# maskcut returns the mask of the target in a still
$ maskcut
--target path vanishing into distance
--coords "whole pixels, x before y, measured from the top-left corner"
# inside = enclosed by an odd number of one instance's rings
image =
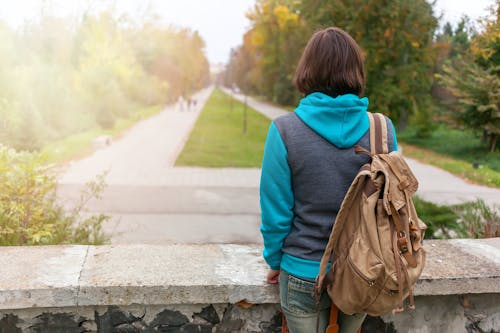
[[[160,113],[138,123],[110,145],[95,151],[93,155],[70,164],[59,178],[58,197],[68,207],[72,207],[85,183],[107,170],[106,182],[107,186],[103,192],[101,200],[91,200],[87,206],[90,213],[105,213],[113,218],[103,225],[103,230],[111,235],[111,243],[142,243],[157,244],[180,243],[261,243],[259,228],[260,223],[259,190],[260,168],[219,168],[175,167],[174,163],[182,149],[204,105],[214,88],[210,87],[199,92],[194,97],[198,104],[190,111],[180,111],[173,105],[169,105]],[[500,205],[500,190],[470,184],[440,169],[407,159],[420,183],[418,195],[429,201],[448,204],[473,200],[478,197],[483,198],[487,203]],[[247,103],[254,109],[272,119],[288,111],[248,97]],[[224,91],[242,102],[245,96]]]

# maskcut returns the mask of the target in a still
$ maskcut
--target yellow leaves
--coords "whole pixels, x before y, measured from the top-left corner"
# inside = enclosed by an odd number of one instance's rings
[[[265,37],[263,32],[259,29],[255,29],[252,34],[251,37],[251,44],[257,47],[264,45],[265,41]]]
[[[279,28],[281,29],[285,29],[288,25],[292,25],[297,23],[299,18],[298,14],[291,12],[287,6],[283,5],[279,5],[274,8],[274,14],[277,20]]]
[[[30,235],[31,241],[34,244],[38,244],[43,243],[43,240],[52,237],[53,230],[52,225],[46,225],[46,227],[50,226],[50,228],[48,228],[45,230],[39,230]]]
[[[495,14],[495,10],[491,7],[490,17],[484,18],[479,21],[483,27],[484,31],[480,34],[476,36],[471,42],[471,50],[473,54],[487,61],[489,61],[497,51],[498,47],[498,44],[500,44],[500,23],[499,19],[500,15],[500,2],[498,2],[498,7]]]
[[[411,41],[411,43],[412,47],[417,48],[421,47],[420,46],[420,43],[416,41]]]
[[[392,30],[389,26],[385,31],[384,33],[384,37],[387,39],[391,37],[392,35]]]

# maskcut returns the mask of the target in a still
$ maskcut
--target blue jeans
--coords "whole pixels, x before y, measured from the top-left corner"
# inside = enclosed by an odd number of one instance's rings
[[[318,318],[318,310],[319,312],[319,328],[318,332],[325,332],[329,320],[331,301],[327,293],[323,293],[320,298],[319,306],[312,297],[312,293],[314,288],[314,281],[306,280],[298,278],[282,270],[279,278],[280,300],[282,308],[285,315],[290,333],[316,333],[316,326]],[[339,333],[355,333],[361,325],[366,315],[367,314],[359,314],[347,315],[339,311],[338,322],[340,328]]]

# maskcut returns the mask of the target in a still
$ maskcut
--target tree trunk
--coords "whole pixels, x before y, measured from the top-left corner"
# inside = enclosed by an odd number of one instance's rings
[[[485,130],[483,130],[482,141],[484,143],[486,143],[488,138],[488,132]]]
[[[491,133],[490,138],[491,139],[490,142],[490,152],[494,152],[496,149],[497,138],[497,134],[493,133]]]
[[[403,130],[406,129],[408,120],[408,116],[407,112],[403,110],[400,115],[400,116],[397,127],[398,132]]]

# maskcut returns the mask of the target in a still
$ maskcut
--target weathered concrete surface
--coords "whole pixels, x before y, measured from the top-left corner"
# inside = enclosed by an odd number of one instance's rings
[[[135,245],[97,246],[0,247],[0,332],[45,332],[56,333],[81,332],[82,327],[88,332],[148,332],[162,328],[186,332],[278,332],[280,324],[278,289],[265,282],[266,266],[261,257],[261,245]],[[428,254],[426,267],[415,290],[417,310],[395,316],[389,315],[383,317],[385,327],[391,327],[391,332],[445,333],[498,332],[500,318],[500,238],[481,240],[427,240],[424,246]]]
[[[275,288],[265,283],[266,268],[258,248],[238,245],[187,245],[165,246],[117,245],[117,246],[91,247],[82,272],[80,283],[79,305],[129,305],[134,303],[148,304],[234,303],[243,300],[253,303],[272,303],[276,301],[277,294]]]
[[[0,247],[0,309],[13,309],[31,307],[110,305],[152,304],[233,303],[243,300],[253,303],[278,303],[277,287],[265,283],[266,265],[261,256],[261,245],[234,245],[224,244],[202,245],[139,245],[134,245],[19,247]],[[424,246],[428,253],[426,266],[415,291],[415,295],[452,295],[486,293],[500,293],[500,238],[482,240],[428,240]]]
[[[48,307],[71,306],[76,305],[77,299],[80,273],[83,267],[88,246],[65,246],[23,247],[0,247],[0,309],[10,309],[34,307]]]
[[[424,247],[427,253],[426,265],[419,282],[415,289],[415,295],[445,295],[475,293],[500,293],[500,238],[493,238],[489,239],[475,240],[470,239],[450,240],[430,240],[424,241]],[[478,247],[483,251],[477,251]]]

